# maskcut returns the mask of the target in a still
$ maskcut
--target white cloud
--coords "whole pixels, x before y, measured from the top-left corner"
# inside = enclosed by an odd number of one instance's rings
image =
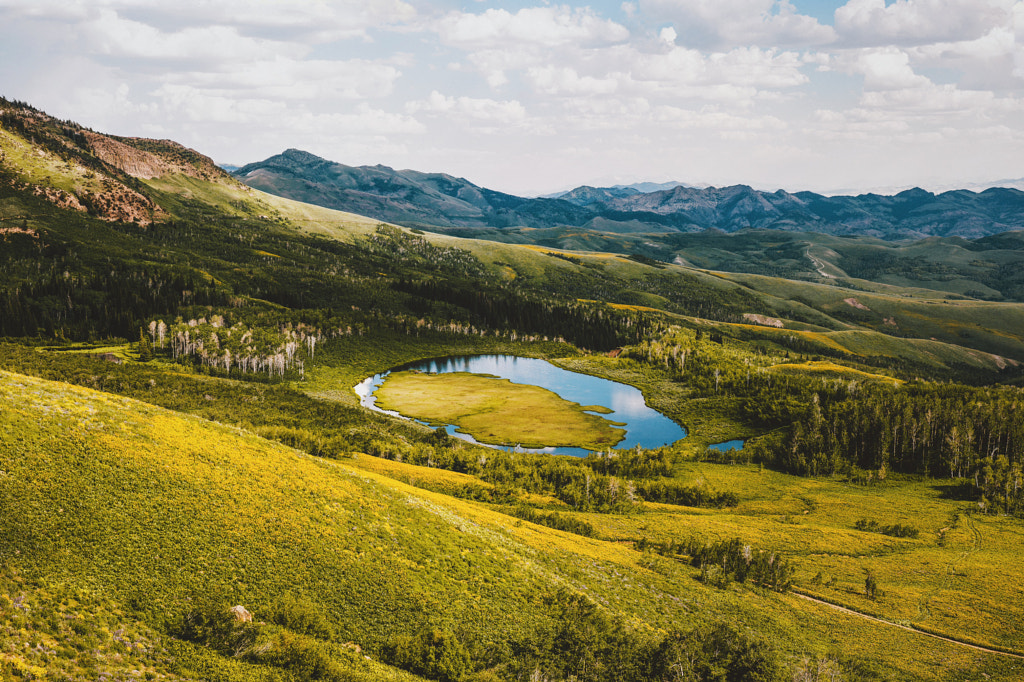
[[[292,106],[286,101],[263,98],[226,96],[186,85],[167,84],[152,93],[160,103],[160,109],[166,118],[180,117],[199,124],[224,123],[260,129],[270,128],[287,130],[297,135],[322,134],[336,136],[340,133],[351,136],[363,134],[394,135],[418,134],[424,132],[424,126],[413,117],[373,108],[362,102],[346,112],[317,113]]]
[[[389,140],[396,136],[413,135],[420,135],[426,132],[426,127],[419,121],[411,116],[374,108],[365,103],[360,103],[350,111],[321,114],[304,111],[295,112],[280,122],[281,126],[312,139],[322,136],[352,138],[358,138],[365,135],[377,135]]]
[[[435,90],[424,100],[410,103],[407,107],[408,112],[414,114],[420,111],[488,123],[506,125],[522,125],[527,119],[527,111],[519,101],[500,101],[486,98],[454,97],[446,96]]]
[[[418,16],[412,4],[398,0],[305,0],[298,2],[291,0],[219,0],[213,3],[200,0],[180,0],[169,5],[161,11],[172,11],[183,20],[210,23],[221,23],[266,29],[274,32],[289,31],[312,37],[318,41],[324,41],[366,36],[367,29],[413,22]],[[145,0],[135,0],[138,4],[146,6]]]
[[[614,93],[618,88],[618,81],[614,78],[597,78],[589,76],[580,76],[576,70],[570,67],[545,66],[532,68],[527,72],[527,76],[537,92],[553,95],[606,95]]]
[[[229,65],[216,71],[202,72],[187,72],[171,76],[169,80],[225,94],[236,93],[250,96],[257,94],[263,97],[286,100],[314,100],[324,103],[340,99],[380,98],[391,94],[402,72],[392,65],[356,59],[343,61],[311,60],[280,59],[254,61],[241,65]]]
[[[230,97],[213,93],[187,85],[166,84],[154,91],[153,96],[161,103],[161,110],[165,116],[181,116],[194,122],[210,122],[240,124],[257,124],[268,120],[279,119],[287,113],[286,104],[268,99]]]
[[[792,88],[807,83],[808,79],[801,71],[804,65],[797,53],[760,49],[755,47],[734,49],[730,51],[705,55],[698,51],[677,46],[665,53],[642,53],[635,51],[621,55],[621,61],[631,80],[660,85],[667,89],[688,86],[709,86],[729,88],[778,89]]]
[[[94,14],[95,10],[81,3],[64,0],[0,0],[0,16],[9,21],[27,18],[41,18],[59,21],[76,20],[82,20]]]
[[[786,123],[777,117],[771,116],[762,116],[756,117],[735,115],[727,112],[715,111],[695,110],[669,106],[659,106],[653,112],[653,120],[679,128],[752,133],[766,131],[774,133],[786,129]]]
[[[972,119],[979,120],[1014,112],[1024,111],[1023,102],[1010,98],[997,98],[991,91],[961,90],[952,85],[938,85],[929,83],[927,86],[894,90],[869,92],[865,93],[861,101],[864,106],[879,109],[943,115],[955,113],[964,115]]]
[[[577,9],[562,6],[550,7],[523,8],[514,14],[504,9],[489,9],[480,14],[457,12],[448,14],[437,23],[436,30],[444,44],[472,49],[493,49],[500,46],[517,45],[533,45],[551,47],[570,45],[589,47],[622,42],[629,38],[629,31],[621,25],[600,17],[588,9]]]
[[[851,70],[864,75],[864,90],[869,91],[888,91],[927,87],[932,84],[929,79],[915,73],[910,65],[910,60],[907,53],[897,48],[884,48],[884,49],[865,51],[857,55]]]
[[[944,43],[935,43],[907,49],[913,63],[925,68],[936,68],[961,74],[959,85],[966,88],[1008,91],[1024,88],[1024,74],[1014,74],[1015,58],[1024,57],[1024,45],[1017,41],[1011,28],[997,27],[978,39]]]
[[[1015,40],[1016,45],[1014,52],[1014,68],[1013,75],[1018,78],[1024,79],[1024,2],[1017,2],[1013,9],[1012,25],[1014,26]]]
[[[888,6],[884,0],[851,0],[835,11],[835,29],[843,43],[849,45],[890,45],[909,46],[940,42],[949,42],[975,39],[984,35],[994,28],[1008,23],[1014,0],[897,0]]]
[[[101,54],[138,59],[202,61],[210,60],[225,61],[248,61],[276,54],[296,58],[308,53],[308,48],[302,45],[241,36],[235,27],[219,25],[197,28],[188,28],[175,32],[165,32],[144,23],[123,18],[114,11],[108,9],[101,11],[97,17],[82,26],[83,32],[95,50]]]
[[[738,46],[787,47],[804,47],[826,44],[834,40],[835,34],[832,28],[821,24],[813,17],[799,14],[789,0],[641,0],[640,8],[644,13],[660,20],[672,21],[679,35],[679,40],[686,46],[716,49],[727,49]]]
[[[401,0],[305,0],[301,3],[290,0],[177,0],[172,3],[155,3],[150,0],[90,0],[86,2],[71,0],[0,0],[0,16],[10,19],[37,18],[53,21],[82,20],[94,18],[100,13],[113,13],[132,16],[138,23],[154,25],[171,25],[182,29],[215,25],[236,27],[241,33],[263,32],[275,35],[280,39],[285,35],[300,36],[320,42],[348,38],[365,38],[369,28],[413,23],[418,16],[414,6]]]

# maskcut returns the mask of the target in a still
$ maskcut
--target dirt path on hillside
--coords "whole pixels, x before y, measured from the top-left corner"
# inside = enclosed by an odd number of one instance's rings
[[[909,626],[904,625],[869,615],[794,591],[792,594],[803,599],[832,608],[850,615],[898,628],[921,635],[941,640],[956,645],[991,654],[1000,655],[1024,660],[1024,655],[1007,652],[972,644],[951,638],[931,633]]]

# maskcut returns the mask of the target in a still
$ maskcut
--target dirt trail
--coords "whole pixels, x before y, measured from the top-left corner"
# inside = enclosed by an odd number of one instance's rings
[[[1024,655],[999,650],[972,644],[948,637],[942,636],[866,614],[797,592],[791,592],[796,596],[809,601],[836,609],[847,614],[894,627],[925,636],[941,640],[946,642],[986,653],[1004,656],[1024,660]]]

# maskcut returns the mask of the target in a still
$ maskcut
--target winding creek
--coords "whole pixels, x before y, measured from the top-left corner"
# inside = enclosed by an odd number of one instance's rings
[[[647,405],[640,390],[632,386],[560,368],[544,360],[506,355],[476,355],[472,356],[456,356],[410,363],[367,378],[354,387],[362,405],[370,409],[402,418],[408,418],[395,411],[385,410],[377,406],[375,394],[391,372],[411,370],[433,373],[467,372],[477,374],[487,374],[510,380],[514,383],[539,386],[555,393],[564,399],[585,406],[602,406],[612,411],[601,416],[611,421],[625,424],[626,436],[616,445],[616,449],[627,449],[639,445],[644,448],[655,448],[672,443],[686,436],[686,431],[672,420]],[[589,454],[589,450],[577,447],[550,447],[538,449],[518,448],[518,451],[547,453],[583,457]],[[458,426],[449,424],[444,427],[450,435],[477,444],[509,450],[517,448],[491,445],[477,442],[472,436],[457,431]]]

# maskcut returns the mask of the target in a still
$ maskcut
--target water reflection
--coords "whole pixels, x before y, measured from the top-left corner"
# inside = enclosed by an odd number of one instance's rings
[[[435,373],[466,372],[491,375],[510,380],[514,383],[540,386],[552,391],[564,399],[584,406],[597,405],[610,409],[611,413],[600,415],[611,421],[623,423],[627,434],[615,447],[621,449],[636,447],[653,448],[672,443],[686,436],[685,429],[647,405],[641,392],[636,387],[562,369],[544,360],[506,355],[479,355],[475,356],[457,356],[420,361],[399,367],[393,371],[412,370]],[[400,417],[396,412],[383,410],[377,406],[375,392],[383,383],[390,372],[384,372],[360,382],[354,389],[364,407]],[[542,452],[585,457],[590,452],[584,448],[566,447],[550,447],[539,449],[519,449],[530,452]],[[467,434],[455,432],[455,425],[448,425],[445,430],[452,436],[483,445]],[[508,451],[516,448],[504,447]]]

